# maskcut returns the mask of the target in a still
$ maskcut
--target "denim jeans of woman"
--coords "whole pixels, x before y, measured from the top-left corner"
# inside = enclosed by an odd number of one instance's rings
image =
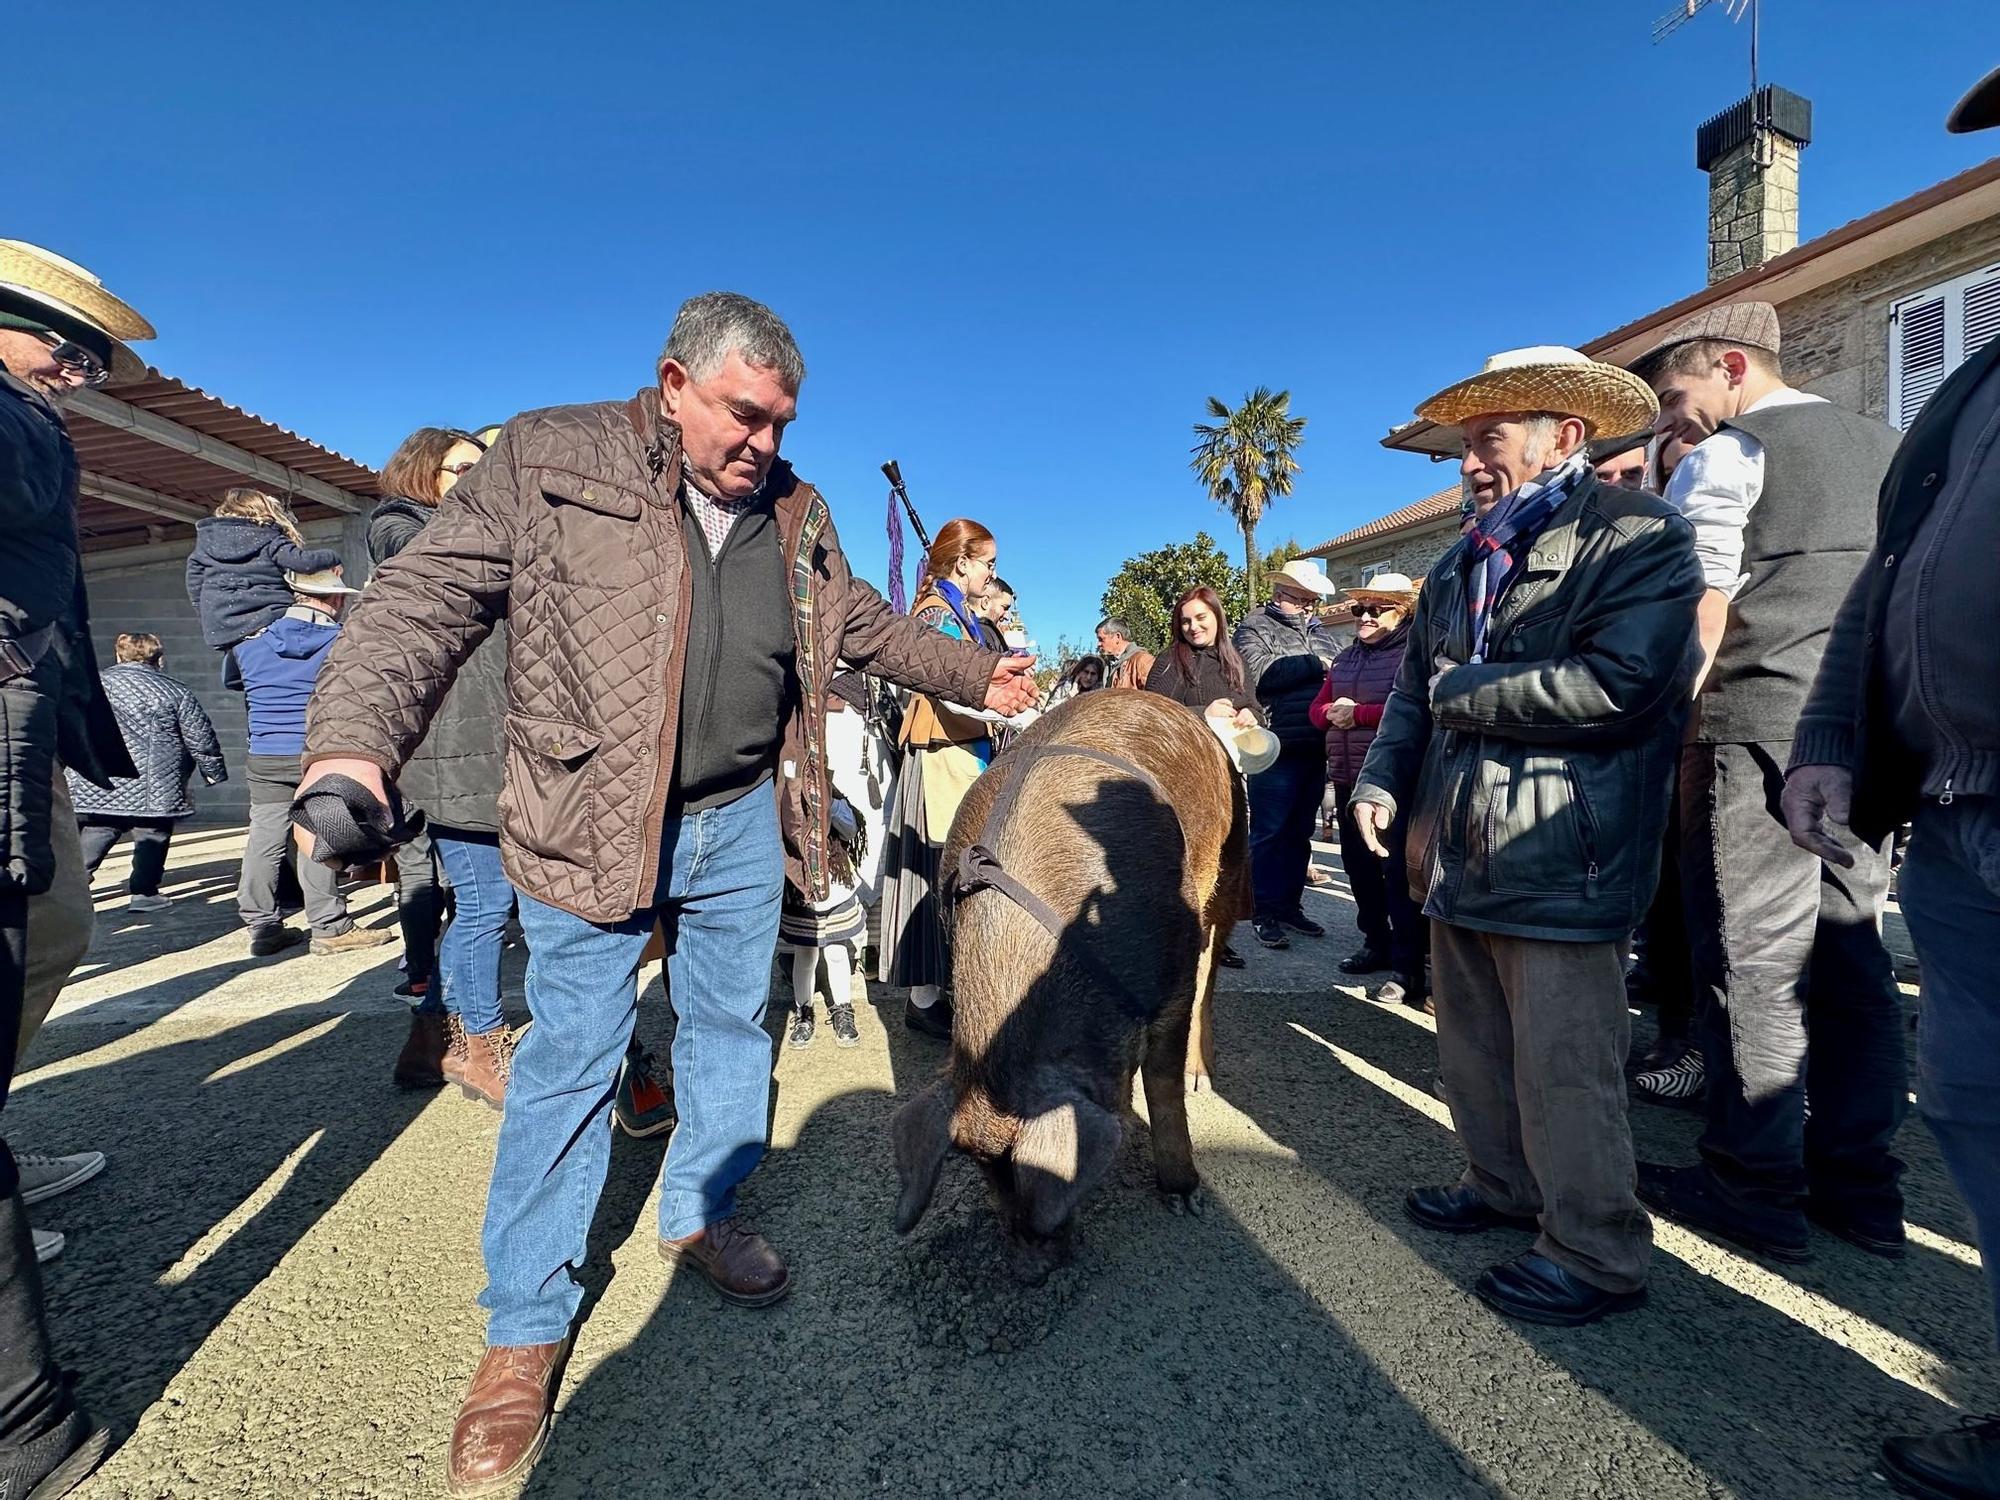
[[[767,784],[727,805],[666,818],[654,903],[616,924],[596,925],[522,894],[521,915],[530,953],[526,995],[533,1019],[515,1055],[500,1131],[482,1241],[488,1280],[480,1302],[489,1310],[488,1343],[519,1346],[558,1340],[568,1331],[583,1294],[572,1273],[585,1262],[587,1237],[609,1167],[612,1105],[620,1062],[635,1025],[639,958],[657,922],[667,930],[669,994],[679,1020],[671,1058],[680,1117],[663,1164],[659,1232],[663,1238],[682,1239],[734,1214],[737,1187],[760,1161],[766,1146],[773,1045],[763,1026],[778,931],[784,863],[774,794]]]
[[[515,904],[515,893],[503,872],[497,837],[458,831],[434,825],[431,831],[436,854],[453,891],[453,913],[438,946],[437,980],[417,1008],[420,1012],[447,1012],[459,1015],[467,1033],[485,1033],[501,1027],[500,976],[506,924]]]

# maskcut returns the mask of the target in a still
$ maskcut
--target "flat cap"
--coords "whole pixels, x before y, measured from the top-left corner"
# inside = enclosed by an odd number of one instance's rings
[[[2000,68],[1996,68],[1984,77],[1958,101],[1947,120],[1947,130],[1953,133],[1969,133],[2000,124]]]
[[[1708,341],[1764,350],[1776,356],[1780,351],[1781,336],[1777,312],[1771,304],[1760,301],[1743,301],[1723,304],[1704,309],[1675,326],[1631,364],[1630,370],[1649,381],[1669,350],[1689,342]]]

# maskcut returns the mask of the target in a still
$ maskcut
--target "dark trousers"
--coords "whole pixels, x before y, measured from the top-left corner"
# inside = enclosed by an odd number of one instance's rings
[[[444,892],[430,832],[426,829],[396,849],[398,922],[404,950],[406,977],[412,981],[428,981],[434,973],[444,908]]]
[[[1699,1147],[1723,1199],[1752,1223],[1778,1235],[1802,1233],[1807,1194],[1838,1213],[1867,1223],[1901,1219],[1900,1164],[1890,1149],[1908,1107],[1903,1008],[1878,926],[1889,878],[1886,852],[1840,835],[1857,860],[1851,871],[1829,866],[1791,842],[1778,809],[1790,744],[1695,744],[1684,748],[1681,771],[1685,908],[1703,1000],[1696,1031],[1708,1068],[1708,1123]]]
[[[1251,856],[1255,919],[1265,920],[1300,911],[1310,861],[1312,836],[1326,783],[1324,753],[1316,746],[1306,750],[1286,749],[1272,766],[1248,780],[1251,832]]]
[[[1663,847],[1659,879],[1651,906],[1634,936],[1632,962],[1627,981],[1628,997],[1634,1005],[1650,1004],[1656,1011],[1659,1038],[1663,1041],[1686,1041],[1692,1030],[1697,989],[1682,888],[1680,812],[1677,790]]]
[[[1389,956],[1392,973],[1423,984],[1427,942],[1426,921],[1410,892],[1405,865],[1404,818],[1396,818],[1382,839],[1389,852],[1386,858],[1375,855],[1367,846],[1351,813],[1352,784],[1334,783],[1333,788],[1342,862],[1357,909],[1357,925],[1367,946]]]
[[[1920,811],[1900,877],[1899,894],[1922,969],[1918,1041],[1919,1106],[1938,1140],[1949,1171],[1972,1210],[1996,1317],[2000,1319],[2000,977],[1994,959],[2000,952],[2000,811],[1991,799],[1959,798],[1947,807],[1928,802]]]
[[[157,895],[166,864],[175,820],[168,818],[144,818],[89,814],[78,816],[79,832],[87,871],[93,875],[121,835],[129,832],[133,842],[132,867],[128,883],[128,894],[147,896]]]

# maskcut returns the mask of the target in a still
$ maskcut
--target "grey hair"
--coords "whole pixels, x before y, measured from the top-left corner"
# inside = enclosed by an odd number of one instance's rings
[[[776,371],[785,389],[796,394],[806,376],[803,358],[788,326],[769,307],[739,293],[709,292],[688,299],[679,310],[660,357],[661,364],[671,360],[681,365],[695,381],[707,380],[718,372],[731,352],[739,354],[748,365]]]
[[[1525,431],[1528,462],[1550,466],[1557,461],[1549,454],[1561,422],[1569,419],[1563,414],[1545,411],[1522,414],[1519,419]]]
[[[1124,619],[1119,617],[1108,617],[1099,623],[1096,631],[1112,634],[1129,641],[1135,639],[1131,625]]]

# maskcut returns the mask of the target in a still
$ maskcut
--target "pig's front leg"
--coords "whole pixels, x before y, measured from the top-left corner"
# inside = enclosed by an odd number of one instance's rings
[[[1150,1122],[1157,1185],[1178,1211],[1194,1211],[1198,1205],[1199,1176],[1195,1169],[1186,1110],[1185,1083],[1182,1070],[1188,1054],[1190,1005],[1177,1001],[1148,1027],[1141,1071]]]
[[[1184,1070],[1184,1087],[1189,1093],[1213,1090],[1214,1050],[1211,1016],[1211,1005],[1220,952],[1229,934],[1229,926],[1217,922],[1211,927],[1199,956],[1192,1003]]]

